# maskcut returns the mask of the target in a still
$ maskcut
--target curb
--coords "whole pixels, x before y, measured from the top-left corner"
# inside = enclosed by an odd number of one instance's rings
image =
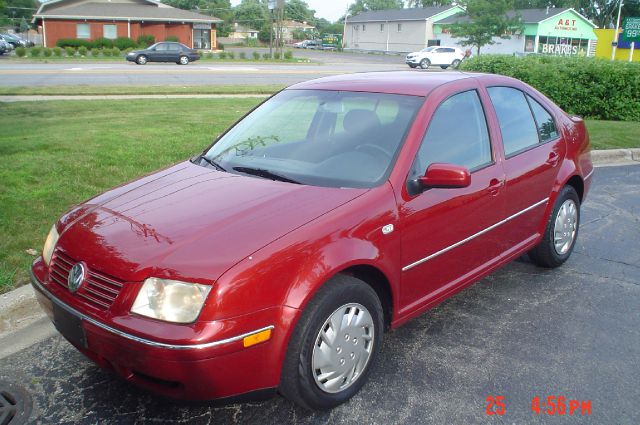
[[[7,293],[0,295],[0,338],[19,329],[27,326],[37,320],[42,318],[45,314],[41,309],[36,299],[34,291],[30,285],[25,285]]]
[[[640,164],[640,148],[635,148],[631,149],[619,149],[597,150],[591,151],[591,158],[594,166],[604,166],[625,165]]]

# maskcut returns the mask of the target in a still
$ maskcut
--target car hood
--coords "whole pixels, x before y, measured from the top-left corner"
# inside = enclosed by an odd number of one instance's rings
[[[300,185],[226,173],[185,162],[112,190],[82,204],[61,218],[58,224],[60,238],[57,246],[77,261],[84,261],[89,267],[126,281],[141,281],[150,276],[211,283],[236,263],[273,241],[366,192],[366,189],[350,189],[328,188]]]

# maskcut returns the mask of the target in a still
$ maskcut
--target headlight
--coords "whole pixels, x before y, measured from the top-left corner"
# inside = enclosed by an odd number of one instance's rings
[[[195,321],[198,316],[211,289],[211,286],[156,278],[148,278],[142,286],[132,307],[130,312],[165,321],[179,323],[189,323]]]
[[[42,254],[45,264],[49,265],[52,255],[54,249],[57,243],[59,236],[55,224],[54,224],[51,229],[47,237],[44,245]]]

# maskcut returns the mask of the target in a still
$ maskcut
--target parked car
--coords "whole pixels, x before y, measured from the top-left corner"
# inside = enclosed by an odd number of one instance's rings
[[[320,40],[308,40],[304,47],[306,49],[321,49],[322,47],[322,41]]]
[[[15,46],[9,37],[6,37],[6,34],[0,34],[0,40],[2,40],[6,45],[7,51],[10,51],[15,49]]]
[[[542,94],[518,80],[496,75],[452,73],[427,78],[412,72],[383,72],[335,76],[297,84],[271,97],[230,128],[200,155],[106,192],[72,208],[52,226],[41,255],[31,266],[31,279],[39,301],[64,337],[93,361],[137,385],[176,399],[260,399],[277,392],[309,409],[327,409],[344,402],[357,393],[367,379],[388,328],[396,328],[526,252],[540,266],[552,268],[562,265],[572,253],[578,235],[581,207],[590,188],[593,172],[584,120],[567,114]]]
[[[311,40],[302,40],[304,41],[297,42],[293,44],[293,47],[296,48],[306,48],[306,47],[310,41]]]
[[[2,39],[0,37],[0,55],[2,55],[5,53],[10,51],[9,44]]]
[[[186,65],[190,62],[198,60],[200,57],[197,51],[177,42],[159,42],[146,49],[133,51],[127,54],[126,59],[128,61],[134,62],[140,65],[144,65],[148,62],[174,62],[181,65]]]
[[[445,69],[449,67],[457,68],[465,56],[465,52],[458,48],[454,47],[450,47],[430,46],[418,52],[409,53],[406,57],[405,61],[411,68],[415,68],[419,66],[423,69],[427,69],[432,65],[438,65]]]
[[[11,44],[14,48],[19,47],[29,47],[29,45],[26,41],[19,37],[13,34],[4,33],[6,34],[1,34],[2,38],[7,42]]]

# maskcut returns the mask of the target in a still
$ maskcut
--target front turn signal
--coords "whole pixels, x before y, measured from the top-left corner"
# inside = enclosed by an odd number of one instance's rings
[[[246,348],[268,340],[271,338],[272,329],[268,329],[261,331],[243,338],[243,346]]]

